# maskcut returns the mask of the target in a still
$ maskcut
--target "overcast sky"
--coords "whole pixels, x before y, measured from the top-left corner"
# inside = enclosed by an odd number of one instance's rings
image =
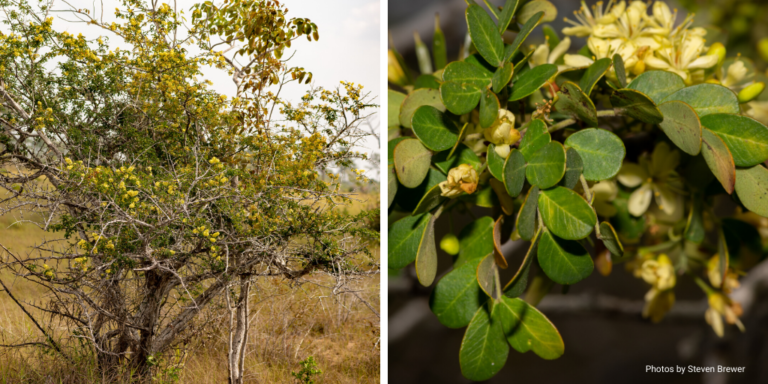
[[[336,88],[341,80],[350,81],[364,86],[364,91],[371,92],[371,96],[375,97],[375,103],[380,104],[380,38],[380,0],[285,0],[281,2],[288,8],[288,17],[302,17],[311,19],[318,26],[320,38],[317,42],[309,42],[303,38],[298,39],[291,47],[296,53],[288,65],[302,67],[313,73],[313,81],[315,85],[327,88]],[[100,15],[103,3],[103,21],[107,23],[115,21],[114,10],[122,5],[116,0],[71,0],[66,1],[74,7],[92,10],[96,16]],[[89,39],[94,39],[105,32],[99,28],[80,23],[70,23],[65,20],[75,20],[70,14],[56,13],[54,20],[54,28],[61,31],[65,30],[76,35],[81,32]],[[215,70],[204,70],[205,75],[214,83],[214,87],[218,92],[233,95],[235,90],[234,84],[225,71]],[[283,97],[291,101],[297,101],[306,92],[307,86],[293,83],[283,90]],[[191,18],[190,7],[200,1],[188,0],[177,0],[177,8],[186,10],[186,16]],[[379,152],[378,145],[373,139],[366,143],[368,152],[373,151]],[[68,9],[67,4],[60,0],[54,2],[54,9]],[[120,45],[114,35],[106,35],[110,40],[110,45]],[[282,57],[289,57],[292,52],[288,49]],[[370,177],[376,177],[375,172],[368,172]],[[172,6],[174,0],[165,0]],[[195,46],[188,46],[187,49],[194,50]]]

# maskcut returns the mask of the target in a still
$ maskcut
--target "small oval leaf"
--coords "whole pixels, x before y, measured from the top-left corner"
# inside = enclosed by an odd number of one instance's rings
[[[502,169],[502,180],[505,186],[507,193],[512,197],[516,197],[521,193],[526,177],[526,164],[523,155],[517,150],[513,148],[507,158]]]
[[[700,118],[715,113],[724,113],[735,114],[740,112],[737,95],[730,89],[718,84],[703,83],[680,89],[674,93],[666,97],[665,101],[675,100],[684,102],[692,107]]]
[[[671,141],[682,150],[687,153],[694,156],[700,152],[701,148],[701,124],[697,115],[692,107],[683,102],[677,101],[669,101],[660,105],[659,108],[665,118],[659,125]]]
[[[527,164],[525,171],[526,177],[530,184],[537,186],[541,189],[546,189],[556,185],[562,178],[565,172],[565,149],[561,143],[554,141],[547,144],[533,155]]]
[[[596,109],[594,103],[582,91],[576,84],[569,82],[565,82],[558,93],[558,99],[555,103],[555,107],[558,111],[571,116],[582,121],[589,127],[597,127],[598,123]]]
[[[502,324],[503,332],[506,336],[509,343],[517,352],[524,353],[530,350],[543,359],[550,360],[556,359],[564,354],[564,343],[561,336],[551,321],[533,306],[518,298],[503,297],[494,308],[494,319],[498,319],[498,323]]]
[[[565,146],[575,149],[579,154],[583,162],[584,169],[583,174],[586,179],[592,181],[600,181],[614,177],[619,171],[626,153],[624,145],[620,138],[611,132],[603,129],[584,129],[568,137],[565,142]]]
[[[563,239],[553,235],[548,231],[544,231],[541,236],[538,247],[538,258],[540,266],[547,276],[555,282],[561,284],[573,284],[584,279],[592,273],[594,266],[592,259],[584,247],[577,241]]]
[[[505,339],[501,321],[491,321],[490,307],[486,305],[478,309],[468,327],[463,338],[459,354],[459,359],[462,375],[472,381],[483,381],[489,379],[498,373],[505,364],[509,353],[509,345]]]
[[[429,170],[431,157],[431,152],[424,147],[418,139],[405,139],[395,146],[394,153],[394,165],[398,179],[402,185],[408,188],[414,188],[420,185],[426,176]]]
[[[521,74],[513,86],[509,101],[514,101],[522,99],[530,95],[539,89],[553,76],[557,73],[557,66],[553,64],[541,64]]]
[[[585,238],[590,234],[597,221],[595,212],[585,199],[572,190],[562,187],[556,187],[552,189],[541,191],[539,195],[538,205],[542,220],[548,229],[561,238],[569,240],[576,240]]]
[[[658,124],[662,122],[664,118],[660,110],[650,98],[639,91],[628,89],[620,89],[612,93],[610,100],[614,108],[618,110],[624,115],[629,116],[643,122],[651,124]]]
[[[458,122],[452,119],[446,114],[431,106],[421,106],[416,111],[412,119],[413,132],[426,147],[434,151],[442,151],[453,147],[457,141],[459,132]]]
[[[496,67],[500,66],[503,60],[504,54],[504,44],[500,34],[496,29],[496,25],[489,15],[479,6],[475,4],[471,4],[466,11],[466,18],[469,31],[472,41],[477,50],[487,62]]]
[[[750,167],[761,163],[768,160],[768,128],[757,121],[749,117],[729,114],[712,114],[701,118],[701,124],[710,130],[722,139],[725,143],[730,151],[736,166],[741,167]]]
[[[658,104],[662,103],[665,98],[671,94],[685,87],[685,83],[681,77],[671,72],[658,70],[660,71],[648,71],[643,73],[633,80],[627,87],[641,92],[649,97],[654,103]]]
[[[757,165],[753,167],[745,169],[736,169],[736,175],[735,190],[739,198],[746,208],[755,213],[764,217],[768,217],[768,171],[761,165]]]
[[[547,129],[546,123],[539,119],[535,119],[530,122],[526,131],[520,142],[519,149],[526,160],[531,158],[534,154],[551,141],[551,136]]]
[[[736,167],[730,151],[723,140],[717,135],[705,127],[702,132],[702,154],[705,162],[727,193],[731,194],[733,193],[736,180]]]
[[[429,220],[420,240],[417,256],[415,262],[415,267],[418,280],[424,286],[429,286],[433,283],[437,270],[437,253],[434,232],[434,222],[435,218],[430,214],[427,214]]]
[[[444,112],[446,108],[441,99],[440,93],[438,90],[422,88],[414,91],[403,101],[400,108],[399,119],[400,125],[407,128],[412,128],[411,121],[416,110],[420,107],[426,105],[430,105]]]
[[[463,83],[458,83],[449,81],[442,84],[440,88],[440,95],[444,104],[449,111],[457,115],[462,115],[471,112],[478,104],[482,95],[482,90],[474,85]]]

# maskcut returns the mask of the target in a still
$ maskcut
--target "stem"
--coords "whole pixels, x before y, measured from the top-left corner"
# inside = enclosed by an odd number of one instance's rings
[[[590,189],[586,180],[582,174],[580,177],[580,182],[581,182],[585,197],[597,218],[597,213],[593,205],[593,195]],[[598,239],[603,240],[599,229],[599,219],[595,225],[595,234]]]
[[[496,294],[497,298],[495,299],[500,300],[503,294],[501,290],[501,284],[499,271],[497,266],[494,271],[495,274],[494,279],[495,277]]]

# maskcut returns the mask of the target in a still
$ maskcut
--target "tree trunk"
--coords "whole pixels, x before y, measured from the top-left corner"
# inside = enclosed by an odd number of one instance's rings
[[[139,332],[139,340],[136,350],[133,354],[131,364],[134,369],[136,369],[135,374],[140,377],[147,378],[151,373],[151,366],[148,358],[156,352],[154,342],[156,334],[156,328],[160,312],[161,304],[168,285],[168,277],[153,270],[146,271],[146,295],[144,300],[140,306],[140,324],[142,328]]]
[[[248,334],[248,317],[249,311],[248,298],[251,284],[250,277],[246,276],[240,276],[240,293],[234,308],[230,306],[230,332],[228,358],[229,374],[229,384],[242,384],[244,373],[244,360]]]

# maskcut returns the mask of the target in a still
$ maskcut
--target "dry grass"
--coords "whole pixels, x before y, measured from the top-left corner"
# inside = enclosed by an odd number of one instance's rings
[[[332,295],[332,278],[316,273],[300,283],[291,286],[283,279],[265,278],[255,281],[251,302],[251,328],[246,360],[246,382],[273,383],[296,383],[290,372],[300,370],[299,362],[312,355],[323,372],[318,378],[317,383],[379,383],[379,318],[353,294]],[[73,360],[68,361],[35,346],[19,348],[0,348],[0,383],[88,383],[109,381],[99,375],[89,349],[66,335],[67,330],[49,323]],[[218,309],[212,308],[207,315],[214,319],[202,336],[162,358],[156,382],[174,382],[172,372],[178,367],[178,383],[222,383],[227,381],[226,358],[228,319],[221,303]],[[0,345],[43,340],[38,330],[6,293],[0,295]],[[0,217],[0,242],[12,251],[26,255],[29,247],[45,239],[60,238],[58,234],[45,232],[31,224],[14,224],[18,218]],[[43,303],[47,300],[41,287],[3,271],[0,276],[19,300],[30,302]],[[379,311],[379,276],[375,275],[355,282],[353,287],[359,296]],[[369,195],[348,209],[355,214],[363,205],[378,204],[378,195]],[[378,247],[371,252],[378,256]],[[40,312],[31,310],[38,317]]]

